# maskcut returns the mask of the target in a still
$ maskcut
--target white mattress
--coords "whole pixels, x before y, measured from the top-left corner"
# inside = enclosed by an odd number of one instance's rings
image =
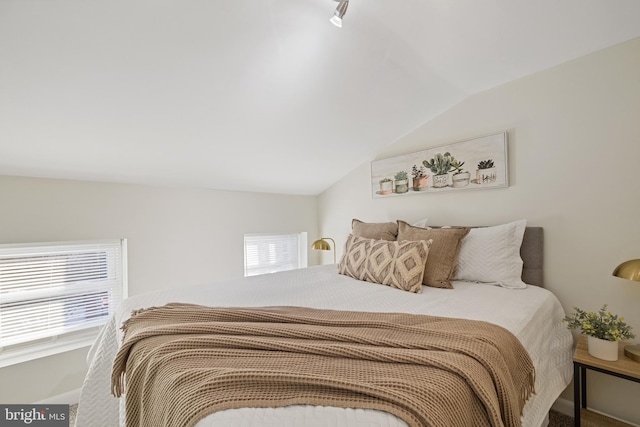
[[[482,320],[494,323],[506,328],[516,335],[530,354],[536,369],[536,394],[527,402],[523,417],[523,427],[537,427],[544,425],[549,408],[572,379],[572,336],[561,321],[565,314],[556,296],[544,289],[528,285],[526,289],[512,290],[494,286],[463,282],[453,282],[454,290],[424,287],[422,294],[414,294],[380,285],[355,280],[338,274],[335,264],[228,281],[131,297],[125,301],[103,329],[88,355],[89,370],[82,389],[76,423],[76,427],[116,427],[124,424],[124,402],[113,397],[110,392],[110,379],[112,362],[122,339],[120,327],[132,310],[177,301],[216,306],[302,306],[318,308],[382,312],[402,312]],[[279,427],[324,426],[358,426],[403,427],[407,424],[390,414],[374,410],[350,409],[298,405],[279,408],[246,408],[220,411],[201,420],[196,427],[275,426]]]

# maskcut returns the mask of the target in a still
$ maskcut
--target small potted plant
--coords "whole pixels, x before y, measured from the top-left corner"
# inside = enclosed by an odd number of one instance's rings
[[[389,178],[383,178],[383,179],[379,181],[380,189],[379,195],[380,194],[384,195],[391,194],[393,190],[393,181]]]
[[[412,173],[413,187],[412,187],[414,191],[423,191],[427,189],[428,175],[424,166],[419,167],[414,164],[412,168]]]
[[[408,182],[408,175],[406,171],[400,171],[395,174],[394,179],[395,177],[395,192],[398,193],[404,193],[408,192],[409,187]]]
[[[445,154],[437,153],[432,159],[423,161],[423,165],[434,173],[433,182],[432,186],[435,188],[442,188],[448,186],[449,175],[447,174],[452,170],[451,161],[451,155],[447,151]]]
[[[478,162],[476,176],[476,183],[481,184],[493,183],[496,181],[497,175],[493,160],[489,159]]]
[[[612,314],[606,310],[607,306],[606,304],[596,313],[583,311],[577,307],[572,307],[576,312],[562,320],[566,322],[569,329],[579,329],[581,333],[586,334],[588,342],[588,352],[593,356],[604,360],[613,361],[618,360],[618,341],[630,339],[636,337],[631,331],[631,327],[624,322],[624,318]]]
[[[452,180],[452,184],[454,188],[459,188],[466,187],[470,182],[470,173],[463,170],[462,167],[466,162],[461,162],[451,156],[451,163],[453,170]]]

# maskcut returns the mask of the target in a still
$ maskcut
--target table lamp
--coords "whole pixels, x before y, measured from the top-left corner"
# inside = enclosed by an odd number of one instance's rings
[[[640,282],[640,259],[636,259],[632,260],[626,261],[616,267],[612,274],[617,277],[638,282]],[[629,358],[637,362],[640,362],[640,345],[627,345],[624,349],[624,355]]]
[[[336,263],[336,259],[335,242],[332,238],[325,238],[327,237],[314,241],[311,247],[312,249],[317,250],[331,250],[331,247],[327,240],[331,240],[332,243],[333,241],[333,248],[334,264]]]

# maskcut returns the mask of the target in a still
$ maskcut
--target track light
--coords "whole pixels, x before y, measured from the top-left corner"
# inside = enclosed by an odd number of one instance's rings
[[[346,12],[348,7],[349,1],[350,0],[340,0],[333,17],[330,20],[330,22],[339,28],[342,28],[342,19]]]

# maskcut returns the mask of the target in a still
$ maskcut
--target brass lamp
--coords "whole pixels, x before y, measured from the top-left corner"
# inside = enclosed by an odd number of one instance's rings
[[[622,263],[615,268],[612,274],[617,277],[638,282],[640,282],[640,259],[634,259]],[[624,349],[624,355],[629,358],[637,362],[640,362],[640,345],[627,345]]]
[[[332,243],[333,241],[333,248],[334,264],[336,263],[336,259],[335,242],[332,238],[328,238],[326,237],[318,240],[314,241],[311,247],[312,249],[317,250],[331,250],[331,245],[326,241],[330,239]]]

